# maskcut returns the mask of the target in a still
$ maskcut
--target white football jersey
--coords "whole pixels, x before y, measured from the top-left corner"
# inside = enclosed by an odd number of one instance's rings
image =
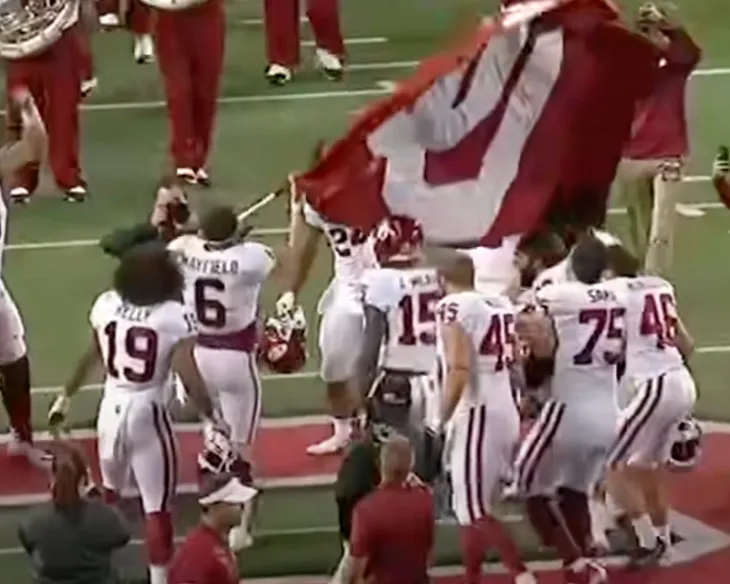
[[[381,268],[367,271],[363,276],[364,296],[364,304],[375,307],[387,316],[387,337],[382,348],[379,364],[381,368],[427,374],[433,371],[436,358],[436,325],[435,308],[442,295],[435,268],[415,268],[405,269]]]
[[[552,394],[555,399],[568,403],[615,401],[617,388],[616,365],[623,357],[626,344],[626,327],[627,297],[625,287],[610,282],[587,285],[576,281],[547,285],[537,292],[537,300],[552,318],[557,338],[554,372],[551,384]]]
[[[502,245],[496,248],[480,247],[459,250],[471,257],[474,267],[475,279],[474,286],[477,291],[488,295],[499,294],[505,294],[509,288],[519,282],[519,273],[514,264],[514,257],[516,248],[519,242],[519,236],[511,236],[504,239]]]
[[[673,286],[661,277],[653,276],[641,276],[634,278],[620,279],[628,289],[627,334],[626,376],[634,382],[656,377],[669,371],[683,366],[683,359],[680,352],[675,345],[678,319],[676,298]]]
[[[532,290],[535,294],[544,287],[550,284],[556,284],[575,281],[575,277],[570,266],[570,256],[568,256],[553,266],[544,270],[537,275],[532,285]]]
[[[0,297],[6,292],[3,275],[4,273],[4,253],[7,241],[8,212],[8,208],[3,195],[2,191],[0,191]]]
[[[478,405],[486,405],[488,411],[516,413],[516,406],[511,387],[509,367],[514,360],[516,348],[515,321],[515,313],[512,303],[504,296],[487,296],[475,291],[467,291],[447,295],[437,305],[437,320],[440,325],[456,322],[461,326],[471,342],[471,358],[472,368],[468,385],[455,411],[456,415]],[[443,388],[445,369],[445,350],[439,327],[437,337],[437,352],[438,356],[440,384]]]
[[[377,263],[371,240],[368,235],[360,230],[345,226],[331,224],[325,220],[305,201],[303,205],[303,215],[307,224],[323,232],[334,255],[334,279],[339,283],[358,286],[365,270],[377,267]]]
[[[134,306],[124,302],[116,291],[108,291],[101,294],[95,301],[90,314],[90,323],[94,330],[102,353],[106,375],[103,391],[142,391],[155,389],[160,391],[160,399],[164,399],[171,372],[171,359],[175,345],[180,341],[197,334],[194,317],[186,311],[182,303],[170,301],[157,305],[145,307]]]
[[[225,248],[217,249],[197,235],[184,235],[172,241],[168,247],[177,257],[185,277],[185,304],[196,317],[200,334],[221,335],[244,330],[256,321],[261,287],[276,264],[274,253],[266,246],[257,242],[247,241]]]

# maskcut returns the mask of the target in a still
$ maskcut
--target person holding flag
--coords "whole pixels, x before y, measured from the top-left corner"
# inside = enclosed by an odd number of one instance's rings
[[[556,206],[568,207],[581,199],[595,200],[595,206],[604,208],[623,146],[629,136],[635,105],[650,90],[657,49],[646,39],[622,25],[613,4],[605,0],[583,0],[556,2],[515,4],[481,23],[473,35],[461,41],[453,50],[425,59],[413,77],[399,84],[395,92],[366,110],[345,137],[331,146],[317,165],[294,179],[310,206],[329,221],[368,232],[387,215],[408,215],[420,223],[429,242],[470,247],[478,244],[499,245],[506,236],[530,233],[539,227]],[[539,17],[551,27],[530,27],[530,33],[524,36],[524,25]]]

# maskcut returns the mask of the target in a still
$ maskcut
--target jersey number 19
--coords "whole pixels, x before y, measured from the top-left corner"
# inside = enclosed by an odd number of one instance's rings
[[[107,344],[107,356],[105,366],[108,375],[117,379],[122,378],[132,383],[142,384],[150,382],[154,376],[157,361],[159,341],[157,333],[149,328],[137,326],[129,327],[123,339],[124,351],[129,358],[139,363],[139,367],[125,366],[119,369],[117,363],[117,342],[118,322],[112,321],[107,324],[103,330]]]

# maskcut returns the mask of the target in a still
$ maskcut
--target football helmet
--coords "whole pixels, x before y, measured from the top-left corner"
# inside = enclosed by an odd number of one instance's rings
[[[670,451],[669,464],[670,468],[681,470],[688,470],[694,467],[699,460],[701,452],[702,431],[700,426],[696,420],[690,416],[679,422],[678,424]]]
[[[197,465],[199,478],[212,474],[230,473],[234,475],[246,485],[252,484],[251,468],[249,463],[240,456],[236,451],[227,435],[219,428],[214,425],[206,424],[203,429],[203,447],[197,458]]]
[[[374,231],[374,249],[378,262],[382,264],[391,261],[407,261],[416,258],[422,249],[424,240],[423,232],[419,223],[413,219],[405,216],[392,216],[381,221]]]
[[[289,374],[298,371],[304,366],[307,357],[306,350],[306,320],[302,307],[297,305],[291,313],[268,317],[264,324],[262,339],[259,349],[259,357],[272,372],[283,374]]]

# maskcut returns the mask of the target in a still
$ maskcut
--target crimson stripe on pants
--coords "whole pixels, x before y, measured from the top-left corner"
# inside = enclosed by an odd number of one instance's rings
[[[629,416],[621,426],[619,433],[608,460],[609,466],[614,465],[621,461],[627,454],[629,450],[639,433],[656,409],[661,400],[664,383],[664,374],[657,378],[648,381],[645,386],[644,393],[638,406],[634,412]]]
[[[544,442],[548,438],[552,431],[553,427],[556,427],[562,414],[563,405],[555,401],[549,401],[544,406],[536,425],[527,437],[530,443],[522,445],[521,452],[516,464],[516,475],[519,484],[524,486],[525,480],[531,473],[531,469],[536,466],[542,451]],[[524,452],[524,456],[520,455]]]
[[[253,384],[254,396],[254,403],[252,408],[248,434],[246,438],[247,445],[252,444],[254,439],[260,414],[261,404],[261,386],[256,365],[252,354],[247,354],[248,362],[249,374]]]
[[[557,410],[554,423],[551,428],[547,431],[545,438],[537,451],[535,455],[534,461],[526,477],[524,486],[526,490],[529,490],[533,481],[539,465],[546,451],[548,450],[552,443],[559,427],[565,410],[565,404],[559,404]]]
[[[485,501],[486,495],[484,491],[484,451],[486,427],[486,406],[482,405],[476,408],[477,430],[474,441],[471,446],[474,450],[474,456],[476,459],[475,495],[477,507],[479,514],[478,518],[472,517],[473,521],[488,515],[489,504]]]
[[[160,511],[165,511],[169,508],[173,492],[174,476],[176,465],[172,436],[169,433],[169,424],[166,424],[164,412],[161,406],[155,403],[152,407],[154,428],[159,441],[163,460],[163,492]]]
[[[469,412],[467,426],[467,435],[465,453],[465,485],[467,497],[467,510],[470,521],[474,522],[476,514],[474,508],[473,496],[471,486],[473,481],[472,477],[471,460],[471,446],[473,439],[475,421],[474,418],[474,409],[470,409]]]

